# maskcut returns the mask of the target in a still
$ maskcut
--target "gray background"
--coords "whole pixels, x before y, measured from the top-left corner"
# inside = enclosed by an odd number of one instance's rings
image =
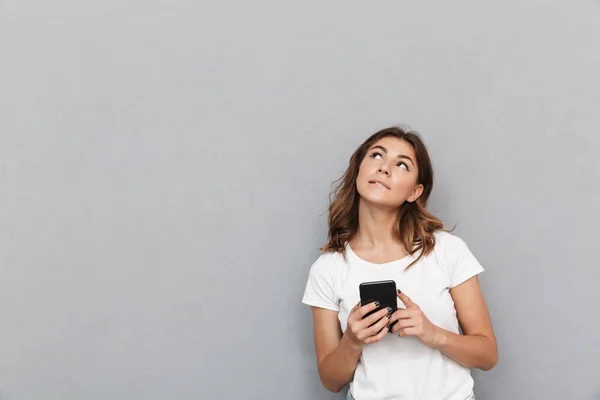
[[[600,1],[513,1],[496,2],[469,1],[205,2],[179,0],[83,1],[0,0],[0,399],[340,399],[321,388],[315,366],[310,309],[300,303],[309,268],[325,239],[327,198],[331,182],[341,175],[354,148],[373,131],[404,122],[423,133],[438,173],[430,208],[466,240],[487,271],[480,277],[499,341],[500,363],[489,373],[474,372],[479,399],[600,399],[600,355],[598,231],[600,120]]]

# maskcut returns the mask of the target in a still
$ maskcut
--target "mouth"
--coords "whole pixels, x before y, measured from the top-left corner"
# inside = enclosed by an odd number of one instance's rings
[[[380,181],[373,180],[368,182],[370,183],[368,184],[373,185],[379,187],[386,188],[384,189],[390,190],[389,186]]]

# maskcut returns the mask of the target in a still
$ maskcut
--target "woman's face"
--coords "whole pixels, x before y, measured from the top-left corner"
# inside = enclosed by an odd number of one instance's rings
[[[375,204],[395,208],[399,208],[405,201],[414,202],[423,191],[423,186],[417,183],[418,171],[413,146],[406,141],[393,137],[385,137],[376,142],[367,152],[360,166],[356,182],[358,192],[362,199]]]

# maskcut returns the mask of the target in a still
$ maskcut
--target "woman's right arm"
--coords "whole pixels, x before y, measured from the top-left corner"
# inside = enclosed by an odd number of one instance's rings
[[[338,312],[317,307],[312,307],[314,327],[314,338],[319,374],[323,387],[332,392],[340,392],[345,385],[351,382],[363,348],[365,344],[373,343],[382,339],[388,332],[387,326],[388,318],[383,318],[388,314],[388,310],[383,309],[363,320],[364,315],[377,307],[374,302],[361,307],[355,306],[350,313],[348,319],[348,326],[346,332],[342,334],[338,319]],[[378,323],[369,328],[369,325],[379,320]]]

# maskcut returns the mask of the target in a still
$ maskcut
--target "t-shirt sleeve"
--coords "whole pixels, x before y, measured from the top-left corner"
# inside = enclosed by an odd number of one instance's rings
[[[314,262],[310,269],[307,283],[302,301],[305,304],[335,311],[339,311],[339,306],[336,295],[334,277],[335,272],[334,269],[335,265],[325,260],[323,256]]]
[[[451,236],[452,239],[449,242],[446,250],[449,262],[448,266],[450,278],[450,288],[457,286],[462,283],[484,271],[484,269],[476,258],[472,253],[464,240],[455,236]]]

